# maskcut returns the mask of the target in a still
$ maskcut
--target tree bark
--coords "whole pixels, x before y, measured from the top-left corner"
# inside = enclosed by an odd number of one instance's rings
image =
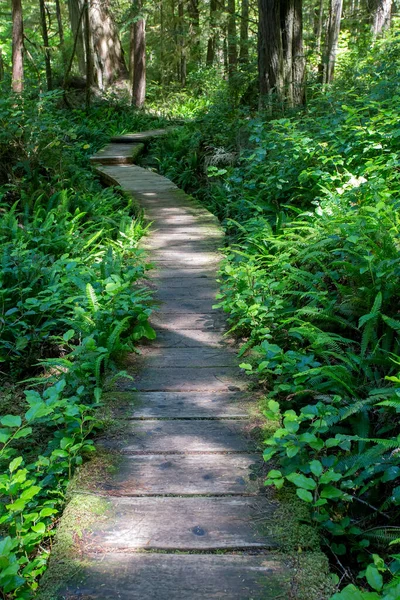
[[[12,90],[16,93],[22,93],[23,89],[24,74],[23,57],[23,17],[21,0],[12,0]]]
[[[315,34],[316,42],[315,49],[318,56],[321,51],[321,45],[323,25],[324,4],[324,0],[319,0],[318,6],[316,10],[316,21]]]
[[[227,35],[228,57],[228,74],[230,79],[235,73],[237,65],[237,51],[236,28],[236,17],[235,0],[228,0],[227,3],[228,20],[227,23]]]
[[[121,44],[115,23],[110,10],[109,0],[90,0],[90,31],[95,60],[95,64],[97,83],[100,89],[104,89],[121,77],[126,78],[128,73]]]
[[[86,72],[86,59],[84,37],[84,24],[85,20],[81,18],[82,11],[84,7],[83,0],[68,0],[69,17],[74,40],[76,40],[76,55],[80,74],[84,76]]]
[[[52,82],[52,76],[51,61],[49,45],[48,33],[46,15],[46,9],[44,0],[39,0],[40,10],[40,17],[43,43],[44,47],[45,66],[47,86],[48,91],[52,90],[53,87]]]
[[[0,47],[0,81],[3,81],[4,77],[4,61],[2,51]]]
[[[391,22],[392,0],[370,0],[368,3],[368,9],[372,11],[371,24],[371,28],[372,34],[374,39],[380,35],[384,30],[389,28]]]
[[[85,98],[86,110],[90,109],[91,101],[91,87],[93,83],[93,58],[91,45],[90,32],[90,17],[89,0],[84,0],[84,10],[83,14],[85,51],[86,57],[86,77]]]
[[[212,67],[214,63],[215,58],[216,36],[216,18],[217,4],[217,0],[210,0],[210,10],[209,17],[210,31],[210,35],[208,40],[206,62],[206,67]]]
[[[64,32],[62,20],[62,16],[60,4],[60,0],[55,0],[56,14],[58,28],[58,32],[60,44],[60,49],[65,60],[65,53]]]
[[[242,0],[241,5],[241,13],[240,36],[240,41],[239,62],[242,64],[247,64],[249,59],[249,44],[248,40],[249,18],[249,0]]]
[[[259,10],[258,51],[259,86],[261,103],[271,100],[271,96],[276,95],[277,99],[282,99],[283,95],[283,57],[282,42],[280,26],[280,0],[258,0]]]
[[[190,57],[193,62],[198,66],[201,60],[200,22],[200,12],[199,7],[198,0],[188,0],[188,9],[190,29],[189,28],[190,42]]]
[[[329,19],[326,37],[325,48],[323,60],[322,81],[324,84],[328,84],[333,80],[337,51],[338,40],[340,31],[341,19],[343,4],[343,0],[330,0]]]
[[[294,14],[293,29],[292,52],[292,82],[293,104],[295,106],[299,106],[305,104],[305,80],[306,66],[303,42],[303,21],[302,0],[294,0]]]
[[[146,86],[146,50],[145,27],[145,20],[140,13],[142,6],[141,0],[134,0],[134,9],[136,13],[140,18],[136,19],[132,25],[131,34],[132,35],[131,42],[132,94],[132,105],[138,108],[142,108],[145,100]]]
[[[179,41],[180,54],[179,69],[179,80],[183,88],[186,84],[187,70],[186,47],[185,23],[184,22],[184,0],[179,0],[178,5],[178,13],[179,33],[178,37]]]

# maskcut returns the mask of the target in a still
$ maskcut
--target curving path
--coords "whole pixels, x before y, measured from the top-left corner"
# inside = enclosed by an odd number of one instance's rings
[[[151,321],[157,332],[157,340],[142,349],[141,368],[133,383],[129,379],[118,385],[118,398],[132,403],[123,419],[129,422],[122,441],[107,440],[104,445],[119,450],[122,459],[113,478],[102,482],[102,492],[107,498],[107,509],[83,536],[80,546],[85,562],[84,570],[60,597],[71,599],[172,600],[269,600],[289,597],[284,590],[285,571],[273,552],[275,544],[268,530],[258,528],[272,517],[273,505],[259,491],[259,484],[249,478],[259,459],[248,436],[249,422],[244,381],[238,368],[235,355],[223,341],[224,316],[212,308],[217,290],[216,277],[223,234],[216,219],[165,178],[130,163],[138,152],[137,145],[147,142],[146,134],[118,138],[92,159],[108,182],[118,184],[138,201],[153,224],[144,245],[156,266],[151,281],[161,306]],[[131,369],[135,368],[138,359],[133,358]]]

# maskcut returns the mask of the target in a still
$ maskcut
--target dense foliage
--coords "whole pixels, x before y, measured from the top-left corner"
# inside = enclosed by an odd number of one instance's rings
[[[58,94],[44,95],[39,102],[26,99],[19,107],[12,98],[2,100],[0,106],[1,131],[0,142],[4,183],[0,193],[0,359],[5,380],[0,392],[2,403],[0,438],[0,528],[4,535],[0,543],[0,587],[6,595],[18,592],[18,598],[30,598],[37,587],[37,578],[45,568],[49,542],[54,531],[54,522],[63,506],[66,486],[76,466],[94,449],[91,433],[103,425],[97,410],[101,403],[102,374],[112,359],[124,351],[132,349],[137,339],[155,336],[147,321],[151,311],[149,293],[140,281],[144,274],[143,258],[137,244],[144,231],[141,217],[131,199],[112,189],[103,189],[88,168],[88,155],[105,139],[100,125],[109,127],[107,119],[114,117],[115,129],[148,127],[149,118],[125,114],[123,122],[119,109],[100,104],[82,124],[83,112],[67,113],[57,108]],[[11,380],[30,377],[23,398]]]
[[[223,113],[223,104],[166,142],[167,154],[158,147],[155,154],[163,157],[159,168],[195,194],[219,215],[231,237],[221,275],[220,305],[228,313],[232,331],[245,341],[241,348],[242,368],[256,376],[266,391],[264,414],[278,424],[275,434],[266,441],[265,459],[275,463],[268,476],[266,485],[294,485],[299,498],[310,506],[310,515],[342,581],[352,581],[334,600],[353,598],[398,598],[400,593],[400,555],[395,553],[399,542],[400,491],[399,414],[400,407],[399,288],[400,278],[398,197],[400,148],[398,72],[400,45],[397,37],[379,45],[354,69],[348,56],[341,67],[347,90],[339,79],[336,87],[322,94],[316,92],[306,111],[277,117],[258,114],[249,118],[243,109]],[[181,150],[190,143],[192,151],[189,155]]]

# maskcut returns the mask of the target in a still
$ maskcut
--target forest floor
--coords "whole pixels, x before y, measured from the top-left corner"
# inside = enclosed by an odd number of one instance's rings
[[[141,354],[128,356],[124,366],[134,378],[116,380],[106,395],[118,424],[116,432],[100,439],[101,466],[96,469],[96,459],[85,466],[72,483],[69,504],[62,519],[50,564],[42,583],[40,598],[102,598],[177,600],[217,598],[237,599],[328,598],[326,561],[310,540],[316,537],[310,532],[302,567],[282,545],[278,534],[294,520],[261,485],[262,465],[254,408],[255,393],[249,391],[249,383],[240,372],[234,349],[224,336],[224,315],[213,307],[218,289],[216,281],[223,233],[216,218],[166,178],[130,163],[154,132],[140,136],[120,138],[95,156],[92,161],[109,184],[119,185],[139,202],[152,225],[143,245],[155,267],[149,278],[159,304],[151,322],[157,333],[156,340],[140,348]],[[292,544],[292,550],[301,551],[298,540]]]

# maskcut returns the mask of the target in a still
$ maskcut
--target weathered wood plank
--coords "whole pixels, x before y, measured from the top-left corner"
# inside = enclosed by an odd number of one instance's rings
[[[138,157],[142,152],[144,148],[144,144],[137,144],[133,145],[121,144],[117,146],[114,144],[108,144],[89,159],[92,164],[112,165],[129,164],[133,164]]]
[[[162,128],[141,132],[129,133],[113,136],[111,138],[111,142],[118,144],[123,143],[131,143],[146,142],[150,141],[155,138],[164,136],[173,131],[173,128]]]
[[[120,411],[126,419],[157,418],[196,418],[247,417],[249,400],[245,395],[237,392],[218,393],[200,392],[120,392],[117,396],[111,392],[104,394],[104,400],[112,402],[117,397],[120,407]]]
[[[88,598],[96,600],[266,600],[289,598],[289,591],[284,582],[289,577],[281,557],[267,556],[251,556],[240,553],[234,555],[174,554],[155,554],[141,553],[131,554],[109,553],[105,555],[93,556],[88,564],[68,586],[60,591],[56,599],[81,600]]]
[[[260,467],[260,455],[234,454],[172,455],[160,455],[124,456],[119,464],[117,473],[100,481],[98,488],[114,495],[123,496],[145,496],[168,495],[190,496],[197,495],[210,495],[214,496],[255,494],[258,490],[258,485],[249,479],[255,467]]]
[[[201,368],[182,368],[159,369],[153,368],[146,369],[136,377],[134,381],[129,380],[125,378],[118,382],[118,388],[122,391],[134,389],[141,391],[213,391],[217,392],[236,391],[245,389],[246,383],[243,377],[241,377],[238,369],[230,367],[220,367],[203,369]]]
[[[244,436],[248,421],[233,419],[228,420],[141,420],[128,422],[121,438],[101,439],[101,447],[117,449],[121,452],[126,454],[145,453],[151,454],[168,452],[172,453],[215,452],[247,452],[252,442]]]
[[[203,368],[212,367],[237,367],[239,362],[235,353],[231,352],[227,349],[211,348],[194,348],[189,351],[185,348],[170,348],[167,353],[164,348],[157,348],[147,347],[142,349],[140,358],[140,362],[143,364],[143,368],[157,368],[162,369],[166,368],[193,367],[199,367]],[[138,359],[137,355],[131,355],[133,363],[136,363]],[[127,365],[129,367],[129,356]]]
[[[203,497],[148,497],[138,498],[110,497],[108,501],[109,511],[93,525],[91,533],[83,534],[82,544],[93,551],[116,550],[162,550],[172,549],[184,551],[247,548],[274,548],[275,544],[271,536],[257,531],[255,524],[256,519],[272,517],[273,506],[263,498],[220,497],[215,498]]]
[[[193,329],[195,330],[188,329],[176,331],[173,330],[157,328],[157,338],[152,341],[152,346],[169,348],[176,347],[192,348],[201,347],[224,347],[227,343],[223,336],[223,330],[209,330]]]
[[[152,325],[157,328],[161,326],[170,330],[217,329],[221,329],[225,322],[225,317],[223,313],[218,312],[205,314],[197,313],[191,313],[179,314],[179,312],[170,312],[158,311],[151,315],[150,321]]]

